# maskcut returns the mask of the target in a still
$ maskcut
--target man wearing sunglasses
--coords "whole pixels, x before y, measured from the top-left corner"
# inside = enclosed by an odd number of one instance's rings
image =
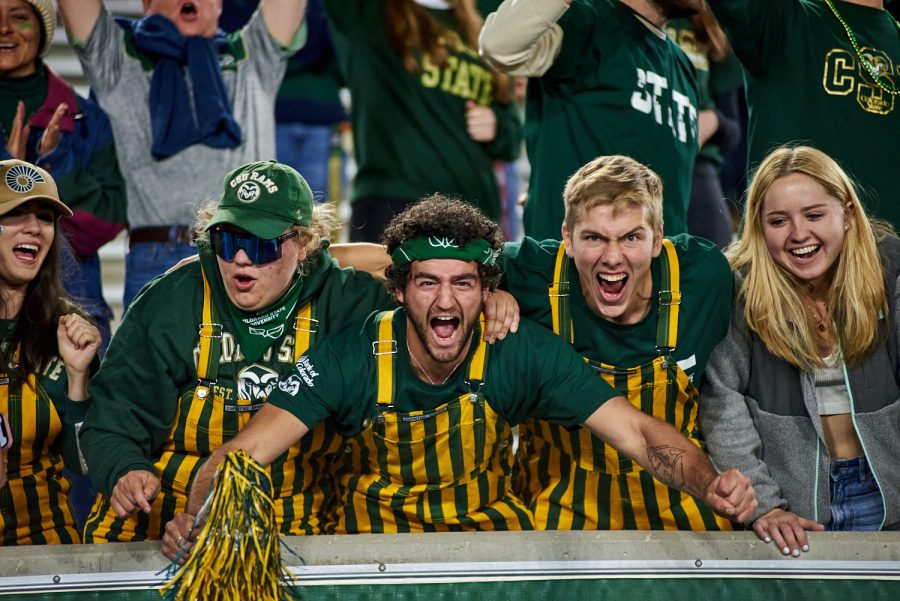
[[[81,444],[99,494],[85,530],[87,542],[132,541],[159,538],[167,521],[185,506],[187,488],[201,462],[219,445],[237,433],[306,349],[323,337],[362,321],[371,310],[395,305],[382,284],[367,275],[340,269],[329,253],[328,240],[337,223],[331,204],[313,206],[310,188],[296,170],[275,162],[260,162],[242,166],[226,176],[222,200],[200,210],[197,224],[199,257],[184,262],[153,281],[134,301],[111,343],[106,360],[90,391],[96,409],[89,414],[82,429]],[[279,526],[283,534],[312,534],[320,531],[319,509],[328,496],[319,476],[328,473],[332,455],[344,445],[331,424],[324,424],[302,445],[297,445],[271,467],[278,493]]]

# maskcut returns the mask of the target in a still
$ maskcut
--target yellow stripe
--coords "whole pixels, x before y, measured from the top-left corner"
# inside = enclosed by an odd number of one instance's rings
[[[212,322],[212,311],[210,287],[204,273],[203,276],[204,296],[200,334],[199,347],[198,372],[198,378],[202,380],[206,379],[207,375],[207,371],[210,359],[210,352],[211,348],[210,339],[215,334]]]
[[[555,260],[554,275],[553,280],[549,288],[549,296],[551,308],[551,318],[554,333],[558,336],[560,335],[559,321],[560,317],[560,309],[559,305],[560,293],[560,283],[562,276],[562,272],[567,256],[565,250],[565,244],[561,243]],[[574,329],[570,329],[572,339],[574,335]],[[574,340],[569,340],[570,344]]]
[[[484,341],[483,336],[479,336],[476,343],[477,347],[470,362],[468,374],[470,380],[476,380],[483,381],[484,377],[485,360],[487,349],[487,343]],[[481,330],[483,333],[485,329],[485,317],[482,313],[480,318]]]
[[[669,289],[672,295],[672,304],[669,308],[668,333],[668,346],[672,348],[676,348],[680,303],[680,268],[677,253],[671,240],[667,238],[663,238],[663,245],[668,259],[670,276]]]
[[[378,339],[376,343],[376,355],[378,378],[378,385],[377,404],[382,405],[391,405],[393,396],[393,358],[396,350],[393,335],[393,312],[382,312],[377,319],[377,325]]]
[[[312,303],[310,302],[303,306],[297,314],[295,326],[295,336],[294,359],[295,362],[309,349],[313,326],[311,315],[312,313]]]

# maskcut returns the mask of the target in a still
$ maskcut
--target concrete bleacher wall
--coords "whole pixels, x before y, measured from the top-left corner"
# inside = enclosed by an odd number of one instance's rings
[[[555,532],[550,531],[293,537],[283,538],[282,555],[300,589],[301,598],[417,599],[426,584],[445,587],[439,598],[452,598],[467,585],[476,585],[484,593],[499,585],[500,598],[536,598],[553,601],[562,593],[579,590],[590,580],[591,586],[632,590],[631,599],[641,587],[674,587],[679,591],[668,597],[657,592],[652,598],[676,601],[691,591],[712,587],[708,595],[694,595],[693,599],[804,599],[845,601],[848,589],[869,601],[900,599],[900,533],[810,533],[810,551],[797,559],[782,556],[771,544],[761,543],[751,531],[730,533],[605,531]],[[73,590],[85,598],[100,599],[104,590],[150,591],[164,583],[167,560],[160,555],[158,542],[125,544],[9,548],[0,552],[0,595],[32,592],[48,599]],[[503,593],[505,586],[517,586],[515,597]],[[547,597],[548,586],[556,593]]]

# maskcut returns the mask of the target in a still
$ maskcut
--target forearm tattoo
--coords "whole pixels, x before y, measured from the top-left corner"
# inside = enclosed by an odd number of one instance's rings
[[[683,463],[684,450],[667,445],[648,447],[648,461],[654,476],[668,486],[681,489],[685,484],[684,468]]]

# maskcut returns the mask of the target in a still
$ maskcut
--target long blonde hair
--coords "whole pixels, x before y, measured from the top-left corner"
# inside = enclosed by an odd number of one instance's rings
[[[832,197],[845,206],[852,205],[852,216],[833,273],[827,304],[843,360],[849,365],[858,365],[882,338],[885,332],[879,329],[879,313],[887,318],[889,307],[886,295],[882,265],[876,241],[891,231],[889,227],[869,219],[848,176],[832,158],[817,149],[805,146],[779,148],[765,158],[754,176],[748,195],[744,217],[744,230],[739,240],[728,252],[732,269],[744,276],[738,292],[738,300],[744,304],[744,316],[748,325],[760,338],[772,354],[804,370],[824,366],[815,337],[815,324],[804,303],[806,284],[775,262],[767,249],[763,231],[764,203],[767,192],[775,181],[790,174],[803,174],[815,180]]]

